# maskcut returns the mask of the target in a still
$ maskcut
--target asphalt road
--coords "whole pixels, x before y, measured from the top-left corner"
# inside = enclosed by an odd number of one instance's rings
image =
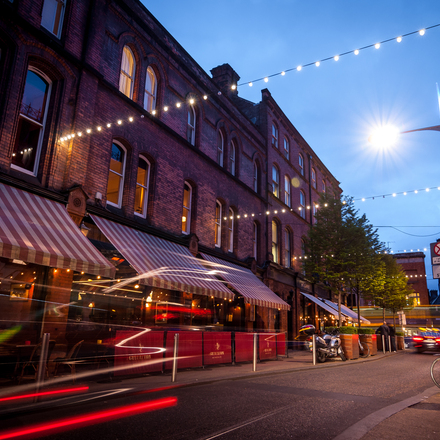
[[[249,378],[243,378],[147,393],[135,388],[123,393],[107,394],[110,389],[125,388],[125,383],[113,384],[106,391],[60,400],[45,410],[22,412],[8,415],[0,421],[2,429],[23,427],[107,410],[171,397],[177,399],[176,405],[166,399],[163,403],[175,405],[164,408],[81,427],[86,421],[75,423],[74,429],[43,437],[49,439],[125,440],[130,439],[225,439],[312,439],[333,439],[357,422],[379,410],[418,394],[433,386],[429,373],[433,355],[406,352],[365,363],[346,362],[329,368],[313,369]]]

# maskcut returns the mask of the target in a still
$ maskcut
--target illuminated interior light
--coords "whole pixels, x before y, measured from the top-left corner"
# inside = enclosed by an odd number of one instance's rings
[[[425,35],[425,31],[426,33],[425,29],[423,29],[419,31],[419,33],[421,36]]]
[[[334,55],[334,60],[337,61],[338,61],[340,57],[338,56],[340,55],[336,55],[335,57]]]
[[[316,63],[315,61],[315,66],[318,67],[319,67],[321,63],[319,62],[321,61],[317,61]]]
[[[377,43],[373,46],[377,49],[381,48],[380,47],[380,43]]]
[[[267,78],[266,76],[264,79],[264,83],[265,81],[267,83],[269,80],[268,76]]]
[[[359,54],[359,50],[357,48],[354,52],[355,55],[358,55]]]
[[[400,36],[399,37],[398,36],[396,40],[399,44],[402,40],[402,37]]]

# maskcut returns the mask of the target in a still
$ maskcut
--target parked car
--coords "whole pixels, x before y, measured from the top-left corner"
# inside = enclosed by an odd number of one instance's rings
[[[423,331],[418,335],[414,335],[412,339],[415,348],[418,353],[421,353],[427,351],[436,352],[440,352],[440,332],[436,331]]]

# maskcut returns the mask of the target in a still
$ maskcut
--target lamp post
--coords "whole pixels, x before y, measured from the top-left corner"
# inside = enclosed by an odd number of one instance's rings
[[[436,125],[438,126],[434,126],[422,128],[416,129],[400,132],[401,134],[414,132],[421,131],[440,131],[440,125]]]

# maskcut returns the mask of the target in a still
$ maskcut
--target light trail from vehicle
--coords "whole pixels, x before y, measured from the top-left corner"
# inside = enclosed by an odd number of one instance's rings
[[[9,402],[13,400],[17,400],[31,398],[47,396],[51,396],[55,395],[72,393],[85,391],[89,390],[89,386],[82,386],[80,387],[70,388],[54,390],[51,390],[35,393],[24,394],[0,398],[0,403]]]

